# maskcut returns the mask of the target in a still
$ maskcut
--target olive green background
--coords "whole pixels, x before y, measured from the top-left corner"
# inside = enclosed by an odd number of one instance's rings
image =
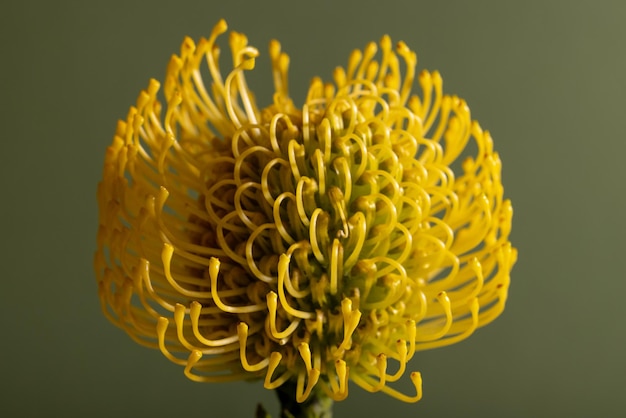
[[[259,400],[275,414],[278,406],[273,394],[257,383],[200,384],[187,381],[181,368],[168,362],[161,354],[138,346],[101,316],[92,265],[97,219],[95,192],[106,148],[112,139],[117,119],[122,118],[150,77],[162,78],[170,55],[176,52],[184,36],[207,36],[219,18],[226,17],[232,29],[243,32],[264,53],[250,82],[261,104],[270,102],[271,82],[266,46],[271,38],[279,38],[291,58],[291,87],[296,100],[301,103],[309,80],[316,74],[329,78],[335,65],[344,65],[351,50],[389,33],[394,40],[404,40],[419,54],[419,68],[438,69],[443,74],[445,91],[465,98],[482,126],[491,131],[502,160],[506,195],[513,200],[515,213],[512,241],[519,251],[506,311],[497,321],[458,345],[418,354],[410,366],[424,374],[424,400],[408,405],[382,394],[368,394],[352,384],[349,399],[336,405],[336,417],[622,417],[626,408],[626,279],[625,256],[626,206],[624,159],[626,152],[626,1],[270,1],[156,1],[11,1],[0,6],[0,225],[0,417],[251,417]]]

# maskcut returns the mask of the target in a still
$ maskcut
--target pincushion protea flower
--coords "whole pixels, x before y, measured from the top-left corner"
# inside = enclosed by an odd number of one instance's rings
[[[402,42],[393,48],[389,36],[351,55],[346,69],[337,67],[332,84],[313,79],[304,105],[298,109],[289,98],[287,86],[288,58],[275,40],[269,45],[276,91],[271,106],[259,110],[243,74],[254,68],[257,52],[241,33],[230,33],[233,68],[224,78],[220,71],[216,38],[227,30],[225,21],[218,22],[209,39],[183,41],[180,55],[171,58],[163,88],[165,106],[156,98],[161,85],[153,79],[121,122],[106,155],[103,178],[98,190],[100,214],[95,266],[103,312],[138,343],[159,349],[170,360],[183,366],[188,378],[206,383],[260,378],[268,390],[291,384],[296,402],[304,402],[314,390],[340,401],[348,395],[348,379],[370,392],[382,391],[408,403],[421,399],[421,374],[410,373],[416,392],[404,395],[392,387],[417,351],[459,342],[503,312],[516,252],[508,241],[512,215],[511,203],[503,198],[500,161],[488,133],[472,120],[465,100],[443,94],[440,73],[423,71],[417,78],[422,96],[413,95],[416,55]],[[472,140],[477,154],[453,166]]]

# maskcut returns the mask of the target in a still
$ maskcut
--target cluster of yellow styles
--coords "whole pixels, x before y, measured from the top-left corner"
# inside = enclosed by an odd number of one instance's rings
[[[333,84],[313,79],[303,107],[295,107],[287,92],[288,57],[275,40],[270,45],[275,92],[271,106],[259,110],[243,73],[253,69],[258,52],[241,33],[230,32],[233,67],[223,80],[216,39],[228,29],[221,20],[207,39],[183,41],[180,55],[171,57],[163,89],[165,106],[156,98],[161,85],[153,79],[122,122],[106,155],[103,178],[98,190],[100,215],[95,267],[104,314],[141,344],[158,349],[191,379],[207,383],[260,378],[270,390],[288,381],[295,382],[297,402],[306,401],[315,386],[337,401],[347,397],[349,380],[370,392],[382,391],[409,403],[422,398],[420,373],[410,373],[416,392],[406,395],[389,385],[402,377],[415,352],[458,342],[498,316],[504,308],[516,252],[508,240],[512,216],[511,202],[503,199],[500,162],[488,133],[472,120],[465,100],[443,94],[440,73],[423,71],[415,78],[416,55],[403,42],[393,46],[388,36],[352,53],[346,68],[336,68]],[[477,151],[453,169],[453,164],[472,140]],[[422,97],[411,93],[417,80]]]

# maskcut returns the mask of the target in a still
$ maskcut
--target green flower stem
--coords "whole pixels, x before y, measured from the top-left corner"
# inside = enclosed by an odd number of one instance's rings
[[[280,418],[332,418],[332,414],[333,400],[318,386],[315,387],[306,401],[302,403],[298,403],[295,398],[296,388],[296,382],[288,381],[283,384],[276,389],[276,393],[279,399],[280,405]]]

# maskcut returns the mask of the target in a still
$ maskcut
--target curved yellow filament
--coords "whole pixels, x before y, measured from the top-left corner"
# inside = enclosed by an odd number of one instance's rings
[[[501,314],[504,309],[507,298],[508,288],[508,284],[500,283],[497,285],[496,294],[497,300],[495,305],[484,314],[479,315],[479,326],[485,326],[491,322]]]
[[[248,313],[262,311],[266,308],[265,304],[260,303],[246,306],[229,306],[221,301],[217,288],[217,283],[220,263],[218,259],[212,257],[209,272],[211,283],[211,294],[214,302],[222,311],[232,313]]]
[[[278,265],[278,295],[282,308],[289,314],[295,317],[303,319],[310,319],[314,317],[314,313],[302,311],[294,308],[289,304],[286,298],[284,287],[285,277],[289,274],[289,270],[290,256],[283,254],[280,257]]]
[[[467,288],[470,284],[465,283],[462,288],[458,290],[459,296],[454,298],[455,300],[455,305],[462,305],[476,298],[483,289],[484,279],[483,270],[481,264],[475,256],[468,263],[467,267],[472,274],[473,279],[472,282],[472,289],[468,292]]]
[[[298,350],[305,364],[307,372],[309,372],[312,368],[311,358],[311,353],[309,344],[305,342],[301,342],[298,346]]]
[[[344,205],[349,203],[352,195],[352,178],[350,170],[350,165],[346,157],[338,157],[333,160],[332,165],[335,172],[339,175],[340,183],[339,188],[342,192],[344,203]]]
[[[341,307],[343,319],[343,339],[341,343],[337,348],[334,355],[336,358],[342,356],[345,351],[350,349],[352,335],[358,326],[361,318],[361,313],[358,309],[354,310],[352,308],[352,301],[348,298],[344,298],[341,303]]]
[[[233,335],[228,337],[212,340],[213,339],[208,339],[202,335],[199,329],[199,324],[202,306],[199,302],[193,301],[190,306],[190,315],[192,326],[192,330],[195,337],[202,344],[211,347],[219,347],[232,344],[238,341],[240,337]],[[256,329],[260,328],[258,325]]]
[[[163,243],[162,258],[163,268],[164,274],[169,284],[179,293],[191,298],[205,298],[210,297],[210,292],[205,292],[193,291],[185,289],[178,284],[175,280],[172,275],[171,268],[171,262],[174,251],[174,247],[169,243]]]
[[[261,360],[256,364],[252,365],[248,362],[246,354],[246,350],[248,334],[248,325],[240,321],[237,328],[238,333],[237,336],[239,343],[240,359],[242,367],[247,371],[252,372],[256,372],[268,367],[270,360],[269,358],[265,358]]]
[[[281,45],[277,40],[273,40],[270,42],[269,49],[270,56],[272,63],[273,77],[276,94],[281,97],[281,99],[288,97],[288,85],[287,81],[288,61],[288,56],[281,52]]]
[[[320,123],[317,130],[317,135],[320,146],[319,150],[323,152],[323,161],[325,164],[329,164],[331,160],[331,149],[332,139],[331,128],[329,120],[325,118]],[[317,150],[313,153],[315,154]]]
[[[376,357],[376,364],[378,371],[379,382],[375,385],[371,387],[371,392],[376,392],[380,391],[384,386],[385,388],[386,380],[387,357],[383,352]]]
[[[335,295],[338,290],[338,285],[339,279],[343,276],[342,272],[343,262],[343,248],[340,243],[338,239],[334,239],[331,249],[330,266],[329,264],[330,276],[330,286],[329,290],[331,295]]]
[[[236,350],[236,345],[237,337],[228,339],[228,343],[219,345],[212,348],[204,348],[195,346],[188,341],[184,335],[184,330],[186,327],[184,321],[186,308],[180,304],[176,304],[176,309],[174,315],[178,340],[186,349],[190,351],[197,350],[208,355],[222,354]]]
[[[421,374],[418,372],[412,372],[410,376],[412,382],[416,390],[416,395],[412,397],[405,395],[386,385],[379,390],[391,396],[407,403],[415,403],[422,399],[422,383]],[[352,374],[351,379],[358,385],[365,390],[371,392],[376,392],[376,387],[379,383],[374,381],[371,377],[363,375],[358,375]]]
[[[236,66],[241,65],[250,59],[253,59],[259,55],[258,49],[247,45],[247,38],[245,35],[235,32],[231,32],[230,41],[231,49],[233,52],[233,61]],[[256,114],[257,112],[256,107],[250,97],[248,88],[245,79],[241,72],[236,75],[238,86],[238,92],[244,107],[247,118],[253,124],[257,124]],[[250,68],[246,67],[243,69],[250,70],[254,68],[254,62],[253,60]],[[227,93],[228,91],[228,78],[227,80]]]
[[[445,321],[442,327],[438,331],[431,334],[421,334],[418,328],[418,334],[415,341],[420,343],[423,342],[437,340],[441,338],[446,335],[452,324],[453,320],[451,309],[451,304],[450,300],[445,291],[437,294],[436,299],[443,309],[445,316]]]
[[[276,388],[280,386],[290,378],[293,376],[293,371],[287,370],[279,377],[272,382],[272,377],[274,373],[278,367],[282,359],[282,354],[275,351],[271,353],[264,383],[264,387],[271,390]]]
[[[294,274],[284,276],[284,285],[288,293],[293,297],[297,299],[303,299],[307,297],[311,293],[311,289],[306,287],[302,290],[296,289],[292,280]],[[311,249],[311,245],[305,241],[301,241],[292,245],[291,245],[285,254],[290,258],[296,251],[300,250],[300,253],[296,253],[296,260],[300,259],[304,260],[308,258],[308,254],[310,254]],[[304,261],[301,263],[304,264]]]
[[[279,158],[272,158],[265,166],[261,174],[261,190],[265,199],[270,205],[274,205],[274,198],[271,193],[272,192],[270,184],[270,173],[274,168],[274,166],[281,165],[285,168],[289,168],[289,162],[283,159]]]
[[[406,369],[406,365],[408,361],[408,350],[406,345],[406,341],[402,339],[396,341],[396,349],[398,353],[399,358],[398,359],[399,367],[397,371],[392,375],[385,375],[386,380],[390,382],[396,382],[399,378],[403,376]]]
[[[225,99],[226,108],[229,117],[235,127],[240,128],[245,122],[240,121],[236,111],[232,100],[233,96],[233,87],[232,89],[233,79],[241,77],[240,73],[245,70],[252,70],[255,66],[255,55],[250,55],[249,58],[243,61],[227,76],[224,87],[225,91],[224,97]],[[244,106],[246,106],[246,101],[250,100],[244,93],[241,97],[244,102]],[[251,121],[254,125],[256,123]]]
[[[323,196],[326,194],[326,168],[322,154],[321,150],[317,149],[313,154],[312,159],[313,166],[319,189],[319,194]]]
[[[336,359],[334,363],[337,379],[334,378],[334,376],[329,376],[328,384],[330,385],[330,391],[328,394],[336,401],[340,401],[345,399],[348,395],[348,388],[349,368],[344,360],[340,359]]]
[[[282,331],[278,331],[276,324],[277,306],[277,299],[278,297],[275,292],[272,291],[267,294],[268,317],[272,336],[278,340],[286,339],[293,334],[298,327],[300,323],[301,319],[298,318],[291,322],[287,328]]]
[[[306,150],[310,147],[310,140],[311,130],[310,115],[309,102],[308,97],[306,101],[302,108],[302,127],[303,145]]]
[[[288,231],[282,218],[281,213],[281,205],[284,200],[289,199],[292,201],[296,201],[296,197],[292,193],[284,192],[279,195],[273,202],[273,212],[272,210],[277,231],[278,231],[282,239],[290,245],[296,242],[295,240]]]
[[[145,263],[140,261],[139,270],[140,268],[143,285],[144,284],[149,295],[158,305],[167,310],[173,313],[176,307],[158,295],[153,287],[151,278],[150,273],[151,268],[149,263],[146,259]]]
[[[303,225],[308,227],[310,223],[305,207],[305,199],[308,197],[304,194],[310,194],[317,190],[317,186],[313,180],[307,177],[301,177],[296,186],[296,205],[299,217]],[[308,189],[305,191],[305,185],[308,185]]]
[[[195,374],[191,371],[195,366],[199,364],[202,357],[202,353],[197,350],[193,350],[190,354],[186,363],[184,371],[185,376],[189,379],[196,382],[212,382],[216,383],[221,382],[227,382],[232,381],[239,380],[245,377],[244,375],[240,373],[224,375],[223,374],[209,375],[201,375]]]
[[[372,257],[369,261],[376,264],[387,264],[388,266],[384,268],[377,269],[376,277],[379,278],[389,274],[393,272],[397,272],[401,276],[403,280],[407,279],[406,271],[403,265],[397,261],[391,258],[384,256],[379,256],[377,257]]]
[[[304,159],[305,155],[305,147],[294,140],[290,140],[288,144],[288,163],[291,170],[291,173],[294,179],[295,183],[299,182],[302,176],[298,164],[298,160]]]
[[[361,251],[365,242],[367,231],[367,224],[364,216],[362,212],[357,212],[348,220],[349,230],[350,231],[348,235],[354,244],[353,248],[347,247],[351,250],[350,254],[345,257],[344,264],[344,271],[347,271],[355,265],[361,255]]]
[[[318,240],[318,226],[321,224],[317,221],[320,215],[324,214],[324,210],[320,208],[316,208],[313,212],[311,216],[309,227],[309,237],[311,244],[311,249],[315,257],[319,263],[325,263],[325,258]],[[323,233],[325,231],[319,231]]]
[[[406,330],[407,335],[407,339],[410,343],[408,352],[406,356],[407,360],[411,360],[416,350],[416,346],[415,341],[417,333],[416,321],[411,319],[407,321],[406,325],[407,331]]]
[[[425,350],[433,348],[445,346],[459,342],[469,337],[476,329],[479,323],[479,311],[480,307],[477,299],[473,299],[470,305],[471,320],[470,325],[463,325],[463,332],[457,334],[446,338],[428,342],[419,342],[415,345],[417,350]]]
[[[404,59],[406,66],[406,73],[404,77],[404,81],[401,90],[401,95],[400,102],[403,106],[405,104],[410,94],[414,79],[415,73],[415,67],[417,63],[417,57],[415,53],[409,49],[407,45],[403,42],[399,42],[397,46],[397,51],[400,56]]]
[[[235,157],[235,163],[233,171],[234,181],[235,179],[235,185],[240,186],[243,181],[241,175],[242,171],[248,168],[245,163],[249,156],[254,156],[255,154],[259,154],[264,155],[268,158],[273,158],[274,156],[272,152],[263,146],[259,145],[252,145],[240,153],[236,150],[233,153]]]
[[[187,362],[176,357],[170,353],[166,346],[165,339],[166,341],[166,334],[169,324],[168,318],[163,317],[159,317],[156,328],[157,332],[158,342],[159,349],[164,356],[169,360],[174,363],[180,365],[185,365]]]
[[[264,282],[269,283],[275,282],[276,278],[275,278],[264,273],[259,269],[254,258],[253,253],[253,246],[255,241],[257,237],[266,231],[276,229],[276,225],[272,223],[265,223],[265,224],[258,226],[250,235],[246,242],[245,251],[246,262],[245,264],[252,273],[256,277]]]
[[[299,371],[296,386],[296,401],[300,403],[304,402],[309,396],[313,388],[319,380],[320,375],[320,371],[317,369],[311,369],[308,373],[306,388],[304,387],[304,383],[305,375],[304,371]]]
[[[388,386],[382,387],[382,392],[383,392],[396,398],[407,403],[415,403],[422,399],[422,380],[420,372],[413,372],[410,374],[410,378],[416,390],[416,395],[411,397],[404,394],[400,393],[393,389]]]
[[[346,238],[349,233],[347,218],[347,210],[345,206],[345,202],[343,194],[339,188],[335,187],[331,187],[328,191],[328,198],[333,209],[335,217],[341,224],[342,229],[338,233],[339,238]]]
[[[184,373],[189,379],[196,381],[203,381],[200,377],[191,373],[193,367],[202,357],[202,353],[198,350],[193,350],[190,354],[187,361],[185,366]]]

